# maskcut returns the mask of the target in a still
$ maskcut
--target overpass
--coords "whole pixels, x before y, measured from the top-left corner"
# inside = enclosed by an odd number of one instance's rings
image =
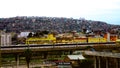
[[[97,50],[102,49],[110,49],[114,48],[112,49],[120,48],[120,46],[116,45],[115,44],[114,42],[110,43],[112,42],[108,43],[81,43],[77,44],[79,43],[73,44],[56,44],[42,45],[23,45],[17,46],[19,45],[5,46],[1,46],[1,53],[4,53],[2,54],[7,53],[21,53],[25,51],[27,49],[29,49],[34,52],[37,51],[66,51],[71,50],[69,51],[80,50],[85,50],[90,48],[99,49]]]
[[[104,49],[119,49],[120,47],[119,45],[115,45],[115,43],[84,43],[84,44],[82,43],[80,44],[60,44],[44,45],[25,45],[17,46],[19,45],[13,46],[7,46],[1,47],[1,53],[4,54],[16,54],[16,57],[15,55],[17,66],[19,65],[20,52],[21,53],[25,52],[26,49],[30,49],[31,51],[37,53],[37,52],[41,52],[45,53],[43,55],[46,59],[46,56],[49,54],[45,52],[54,52],[58,51],[57,52],[61,51],[65,52],[63,51],[72,51],[81,50],[85,50],[90,49],[88,48],[93,48],[97,50]],[[102,61],[101,61],[103,57],[105,59],[105,63],[106,67],[105,68],[109,68],[110,68],[110,63],[108,63],[110,58],[114,58],[115,62],[116,62],[118,63],[114,65],[116,65],[116,68],[119,68],[120,67],[119,64],[119,59],[120,61],[119,54],[117,53],[114,54],[112,53],[113,54],[109,53],[109,55],[106,51],[106,53],[102,52],[104,53],[98,52],[88,52],[86,51],[85,54],[89,56],[92,56],[94,60],[94,67],[97,68],[104,68],[104,67],[102,65]]]
[[[84,51],[84,54],[87,55],[92,56],[94,61],[94,68],[120,68],[120,53],[104,52],[90,51]]]

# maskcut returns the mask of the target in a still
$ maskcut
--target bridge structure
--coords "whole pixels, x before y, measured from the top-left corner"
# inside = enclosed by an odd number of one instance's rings
[[[3,55],[6,54],[15,54],[16,56],[15,55],[17,65],[16,66],[20,65],[19,64],[20,53],[21,54],[23,54],[24,53],[26,49],[30,49],[32,52],[36,53],[40,52],[44,53],[44,57],[45,59],[48,53],[46,52],[64,52],[66,51],[70,53],[68,54],[72,54],[73,51],[80,50],[87,50],[92,48],[98,51],[104,49],[119,50],[120,46],[119,45],[115,45],[115,43],[84,43],[84,44],[82,43],[80,44],[59,44],[43,45],[23,45],[17,46],[19,45],[11,46],[7,46],[1,47],[1,52]],[[85,52],[84,51],[85,55],[92,56],[94,61],[94,68],[103,68],[105,67],[100,66],[102,65],[101,58],[105,57],[103,58],[106,60],[105,65],[106,63],[106,67],[105,68],[110,68],[110,64],[107,62],[109,62],[109,58],[114,58],[115,62],[117,62],[116,67],[114,68],[119,68],[120,66],[119,61],[116,60],[120,60],[119,56],[120,54],[116,53],[117,54],[111,54],[111,52],[108,56],[107,54],[109,53],[104,52],[106,53],[95,52],[96,51],[92,52]]]
[[[87,55],[92,56],[92,57],[94,61],[94,68],[120,68],[120,53],[104,52],[92,51],[84,51],[84,54]]]
[[[79,43],[73,44],[51,44],[47,45],[49,44],[44,45],[46,44],[42,45],[23,45],[25,44],[21,45],[17,45],[5,46],[1,46],[1,53],[4,53],[2,54],[6,53],[10,54],[8,53],[21,53],[25,51],[27,49],[29,49],[34,52],[37,51],[35,52],[39,51],[43,51],[41,52],[46,51],[66,51],[71,50],[69,51],[81,50],[85,50],[91,48],[93,48],[97,50],[106,49],[113,49],[120,48],[120,46],[115,44],[115,42],[111,42],[107,43],[81,43],[77,44]]]

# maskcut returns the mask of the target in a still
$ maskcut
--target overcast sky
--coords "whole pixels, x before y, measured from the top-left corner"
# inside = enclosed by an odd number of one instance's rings
[[[119,24],[120,26],[120,0],[0,0],[0,15],[1,19],[3,17],[7,18],[6,17],[24,16],[38,16],[55,17],[60,17],[75,18],[79,19],[80,17],[84,18],[88,20],[91,20],[104,21],[110,24]]]

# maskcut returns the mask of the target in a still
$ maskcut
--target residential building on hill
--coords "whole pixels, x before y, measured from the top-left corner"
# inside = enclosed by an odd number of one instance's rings
[[[6,33],[1,31],[0,34],[0,45],[3,46],[10,46],[12,42],[12,37],[10,33]]]

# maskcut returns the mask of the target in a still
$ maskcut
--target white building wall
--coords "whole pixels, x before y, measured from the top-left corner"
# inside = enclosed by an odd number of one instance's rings
[[[10,46],[12,41],[11,42],[12,37],[11,39],[11,34],[3,33],[5,34],[1,34],[1,46]]]
[[[107,41],[110,42],[110,33],[107,33]]]
[[[11,45],[11,35],[9,33],[7,36],[7,43],[5,44],[10,45]]]
[[[5,35],[1,35],[1,46],[4,46],[5,44]]]

